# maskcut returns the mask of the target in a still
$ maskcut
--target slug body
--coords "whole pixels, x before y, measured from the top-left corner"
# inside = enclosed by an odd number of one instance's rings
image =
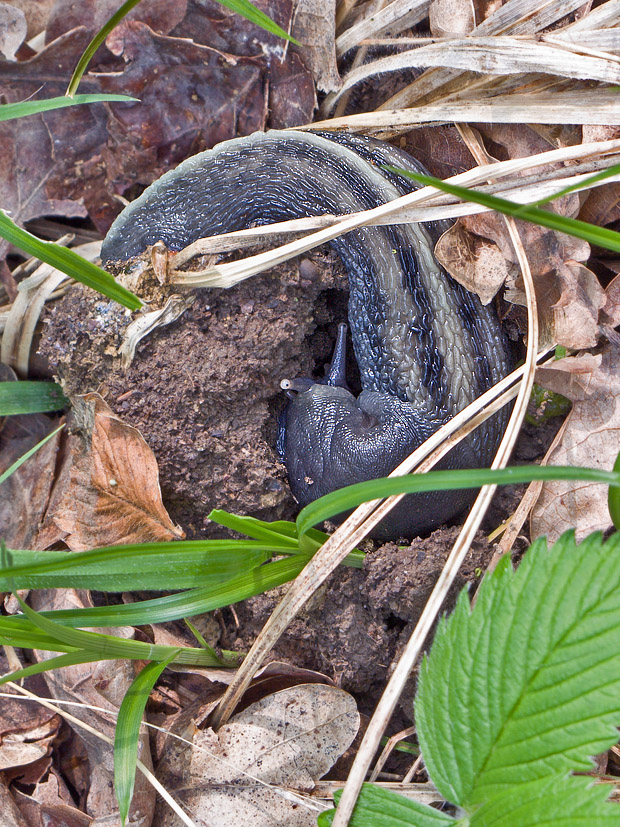
[[[331,242],[350,276],[349,323],[363,389],[357,400],[348,390],[338,363],[324,381],[294,380],[288,383],[290,401],[282,419],[279,443],[293,493],[301,505],[348,484],[389,474],[408,454],[450,418],[509,371],[510,358],[496,314],[449,277],[434,259],[432,246],[446,225],[396,225],[357,229]],[[189,159],[154,183],[115,220],[102,246],[102,260],[126,260],[161,239],[170,249],[179,250],[201,237],[238,230],[255,224],[328,213],[343,214],[375,207],[415,188],[411,181],[381,170],[381,163],[423,172],[413,158],[388,144],[363,137],[274,131],[228,141]],[[471,499],[470,491],[409,495],[376,530],[377,537],[412,536],[434,528],[460,512]],[[444,458],[441,468],[488,466],[499,442],[505,418],[500,413],[486,423]]]

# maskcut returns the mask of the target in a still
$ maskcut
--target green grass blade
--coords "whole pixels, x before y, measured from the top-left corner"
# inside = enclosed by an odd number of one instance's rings
[[[4,472],[0,476],[0,485],[7,479],[25,462],[33,455],[47,442],[55,436],[65,426],[63,424],[53,431],[36,445],[19,458]]]
[[[267,31],[280,37],[296,45],[301,45],[298,41],[286,32],[262,11],[257,8],[248,0],[218,0],[216,1]]]
[[[66,409],[71,403],[64,395],[60,386],[56,382],[23,380],[24,381],[0,381],[0,416],[4,416],[42,412],[49,412]]]
[[[132,97],[116,94],[83,94],[70,98],[63,96],[43,100],[27,101],[5,104],[0,104],[0,121],[4,121],[28,116],[64,107],[85,104],[109,102],[133,102],[139,100]]]
[[[78,281],[94,289],[131,310],[137,310],[143,305],[139,298],[116,282],[112,276],[103,269],[84,259],[72,250],[40,239],[17,226],[9,217],[5,211],[0,210],[0,236],[28,254],[47,263]]]
[[[0,590],[54,588],[65,587],[114,592],[143,589],[167,590],[192,588],[199,584],[205,587],[212,587],[236,576],[239,571],[251,572],[274,555],[281,554],[281,549],[250,541],[208,540],[106,547],[83,552],[10,550],[11,564],[0,569]]]
[[[126,0],[94,36],[82,54],[73,72],[65,95],[71,97],[75,94],[81,79],[95,53],[105,40],[108,35],[134,7],[138,5],[141,0]],[[249,0],[217,0],[217,1],[266,30],[298,45],[297,41],[288,34],[265,14],[254,6]]]
[[[31,609],[19,596],[15,595],[24,613],[34,626],[46,633],[53,642],[52,651],[57,650],[57,643],[61,651],[67,646],[95,653],[98,660],[105,660],[121,658],[161,661],[171,656],[179,648],[169,646],[146,643],[142,641],[129,640],[110,635],[73,628],[57,622]],[[228,653],[229,657],[213,658],[211,653],[203,649],[188,647],[181,650],[176,659],[180,663],[207,666],[238,666],[238,653]]]
[[[81,664],[94,662],[100,660],[91,652],[85,652],[81,650],[68,653],[47,659],[4,676],[0,677],[0,685],[9,681],[20,681],[28,677],[56,669]]]
[[[167,622],[212,611],[262,593],[292,580],[299,574],[306,562],[302,557],[291,557],[263,565],[251,572],[245,572],[230,580],[215,587],[193,589],[185,592],[131,604],[40,612],[39,617],[52,619],[68,627],[114,627],[128,625],[136,626]],[[0,642],[33,648],[45,648],[45,646],[30,646],[26,636],[31,633],[40,634],[32,623],[24,616],[15,615],[8,617],[0,618]]]
[[[300,536],[310,527],[356,507],[363,502],[379,499],[396,494],[425,492],[435,490],[453,490],[475,488],[490,484],[503,485],[530,482],[534,480],[571,480],[596,482],[616,487],[620,485],[620,473],[590,468],[562,466],[518,466],[500,470],[480,469],[465,469],[445,471],[436,471],[393,478],[385,478],[354,484],[319,498],[305,507],[296,518]]]
[[[477,203],[504,214],[583,239],[594,245],[620,253],[620,233],[575,219],[570,218],[532,206],[519,204],[502,198],[452,184],[430,176],[414,173],[386,165],[386,169],[412,179],[421,184],[432,186],[442,191],[456,196],[466,201]]]
[[[362,786],[352,817],[348,823],[350,827],[443,827],[449,825],[461,825],[453,817],[429,806],[394,792],[367,783]],[[329,827],[332,823],[335,810],[328,810],[318,817],[318,827]],[[337,790],[334,795],[336,805],[340,801],[342,790]]]
[[[138,753],[138,743],[143,715],[148,698],[157,680],[168,664],[172,662],[176,652],[161,663],[151,663],[144,667],[136,677],[125,695],[120,707],[115,731],[114,752],[114,785],[123,827],[126,823],[133,794]]]

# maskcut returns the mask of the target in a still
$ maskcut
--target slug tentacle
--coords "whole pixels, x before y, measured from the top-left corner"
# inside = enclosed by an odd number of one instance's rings
[[[330,242],[350,275],[349,325],[364,390],[356,400],[347,387],[345,372],[345,331],[341,329],[332,364],[323,380],[296,379],[288,381],[289,406],[282,417],[278,445],[286,464],[293,493],[301,504],[350,483],[386,475],[420,443],[507,372],[510,360],[497,316],[447,275],[433,257],[433,244],[447,225],[435,224],[360,228]],[[380,168],[384,164],[421,171],[420,165],[404,152],[374,139],[340,134],[273,132],[227,141],[186,161],[156,182],[120,214],[103,243],[102,260],[127,259],[159,240],[175,251],[201,237],[241,229],[252,224],[327,213],[342,214],[372,208],[416,187],[410,181]],[[468,492],[435,493],[406,497],[375,534],[380,537],[412,535],[435,527],[459,512],[472,497]],[[499,413],[445,458],[441,467],[474,467],[488,464],[499,442],[505,416]]]

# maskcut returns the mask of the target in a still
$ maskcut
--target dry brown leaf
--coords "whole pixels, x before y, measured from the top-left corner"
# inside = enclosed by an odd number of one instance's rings
[[[435,254],[442,265],[455,279],[469,290],[476,293],[484,304],[488,304],[493,298],[504,283],[510,272],[508,263],[498,246],[468,232],[459,219],[439,240],[435,249]]]
[[[20,812],[8,787],[8,785],[1,773],[0,776],[0,810],[3,820],[3,827],[32,827],[32,825],[24,819]]]
[[[336,60],[335,39],[335,0],[297,0],[293,24],[293,35],[303,45],[302,52],[304,59],[311,69],[314,75],[317,88],[325,92],[335,91],[340,87],[341,83]]]
[[[169,743],[160,766],[160,779],[191,815],[197,827],[245,827],[270,827],[283,823],[290,827],[315,827],[318,811],[315,804],[308,804],[299,796],[313,789],[316,781],[325,774],[352,742],[359,727],[359,715],[352,697],[336,688],[313,684],[298,686],[275,693],[248,707],[217,732],[190,727],[189,737],[193,739],[193,746],[188,747],[176,741]],[[178,827],[179,819],[162,807],[157,822],[161,827]]]
[[[609,344],[599,353],[566,358],[538,371],[536,379],[542,386],[569,398],[573,404],[562,440],[548,458],[548,464],[593,467],[611,471],[618,453],[620,425],[620,352],[614,345]],[[595,530],[605,531],[612,525],[607,505],[607,486],[583,482],[554,481],[544,483],[540,497],[532,513],[531,522],[532,539],[545,534],[552,543],[567,529],[574,527],[578,541]]]
[[[16,52],[26,37],[27,29],[27,24],[24,12],[13,5],[6,3],[0,3],[0,51],[7,60],[14,60]]]
[[[22,790],[15,790],[14,795],[20,811],[27,819],[29,827],[46,827],[54,825],[65,827],[89,827],[92,823],[92,818],[77,808],[71,798],[66,787],[56,773],[52,771],[48,776],[47,780],[38,784],[29,796]]]
[[[172,523],[162,503],[155,457],[138,430],[126,424],[114,414],[99,395],[92,393],[74,400],[72,417],[79,434],[69,437],[65,461],[46,518],[46,524],[36,542],[36,547],[43,547],[61,536],[72,551],[125,543],[156,542],[184,538],[184,532]]]
[[[58,433],[31,457],[3,483],[0,496],[0,535],[10,548],[30,548],[36,535],[50,496],[60,437]],[[10,465],[40,441],[57,426],[58,422],[42,414],[31,414],[8,417],[0,428],[0,473],[4,472]]]
[[[606,323],[613,327],[620,325],[620,262],[618,268],[619,275],[615,276],[605,290],[605,304],[603,308],[603,318]]]
[[[546,339],[571,349],[579,349],[593,347],[597,344],[599,335],[599,311],[604,307],[606,299],[604,291],[595,275],[586,266],[574,261],[568,261],[552,272],[537,280],[537,298],[539,298],[541,322],[547,332]],[[559,297],[553,298],[559,291]]]
[[[429,9],[429,20],[431,32],[435,37],[441,37],[447,35],[467,35],[475,28],[475,16],[473,3],[469,0],[465,3],[460,0],[433,0]]]

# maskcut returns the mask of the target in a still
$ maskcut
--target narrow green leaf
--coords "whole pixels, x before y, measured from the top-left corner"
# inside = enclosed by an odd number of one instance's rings
[[[39,662],[1,677],[0,678],[0,685],[9,681],[20,681],[33,675],[39,674],[56,669],[84,663],[88,663],[95,662],[99,660],[92,652],[85,652],[81,650],[76,651],[50,658]]]
[[[95,35],[82,54],[71,77],[66,93],[70,97],[74,95],[82,77],[95,53],[105,40],[108,35],[134,7],[138,5],[141,0],[126,0]],[[298,45],[297,41],[288,34],[265,14],[254,6],[249,0],[216,0],[252,22],[277,35]]]
[[[123,95],[113,94],[83,94],[69,98],[64,96],[40,100],[26,101],[7,104],[0,104],[0,121],[26,117],[35,114],[69,106],[85,104],[109,102],[129,102],[138,101],[138,99]]]
[[[261,543],[227,540],[210,540],[106,547],[83,552],[11,550],[12,565],[0,569],[0,590],[54,588],[64,587],[106,591],[121,591],[145,589],[159,590],[194,588],[198,582],[204,587],[217,585],[234,577],[241,570],[249,573],[274,555],[282,553],[278,547],[267,547]]]
[[[17,226],[9,217],[5,211],[0,210],[0,236],[28,254],[45,262],[111,299],[132,310],[138,310],[142,305],[140,299],[128,290],[117,283],[111,275],[101,268],[83,258],[70,249],[40,239]]]
[[[620,252],[620,233],[528,205],[523,205],[475,190],[458,186],[430,176],[414,173],[394,167],[386,166],[387,169],[412,179],[423,185],[429,185],[467,201],[480,204],[498,212],[583,239],[594,245]]]
[[[300,536],[311,527],[357,506],[363,502],[385,498],[394,494],[424,492],[434,490],[454,490],[480,487],[489,484],[502,485],[529,482],[533,480],[575,480],[597,482],[616,487],[620,485],[620,473],[603,471],[598,469],[567,466],[518,466],[500,470],[480,469],[463,469],[447,471],[436,471],[393,478],[382,478],[348,486],[317,499],[302,509],[297,518],[298,531]]]
[[[138,743],[143,715],[148,698],[157,680],[166,667],[172,662],[177,652],[162,662],[149,664],[143,668],[133,681],[124,697],[120,707],[115,731],[114,754],[114,777],[115,791],[123,826],[126,822],[133,794],[138,753]]]
[[[126,625],[138,626],[166,622],[211,611],[268,591],[294,579],[307,562],[302,558],[295,556],[266,564],[250,572],[245,572],[217,586],[193,589],[189,591],[135,603],[80,609],[39,612],[40,617],[52,619],[68,627],[114,627]],[[41,634],[25,616],[0,617],[0,643],[31,648],[47,648],[28,643],[28,635]]]
[[[49,381],[38,381],[25,380],[21,381],[0,381],[0,416],[58,411],[68,407],[70,403],[63,393],[61,387],[57,383]]]
[[[25,462],[33,455],[47,442],[55,436],[64,427],[64,423],[49,434],[32,448],[20,457],[0,475],[0,485],[7,479]]]
[[[610,486],[608,496],[608,506],[611,518],[615,528],[620,531],[620,489]],[[619,453],[613,468],[614,472],[620,472],[620,453]]]
[[[394,792],[366,783],[362,787],[353,815],[349,823],[350,827],[443,827],[443,825],[458,825],[454,818],[438,810]],[[318,816],[318,827],[328,827],[332,823],[335,810],[329,810]],[[339,790],[334,795],[334,801],[338,804],[343,790]]]
[[[53,643],[52,650],[63,650],[66,646],[94,652],[99,660],[122,658],[161,661],[168,658],[177,651],[177,647],[166,646],[125,639],[114,636],[68,627],[30,609],[19,596],[15,595],[23,611],[33,625],[48,634]],[[188,647],[179,651],[176,659],[181,663],[206,666],[238,666],[238,653],[227,653],[229,657],[215,658],[206,650]],[[4,625],[0,621],[0,628]]]
[[[451,618],[439,624],[430,655],[421,666],[415,711],[419,742],[431,778],[445,798],[472,813],[515,786],[592,768],[592,757],[616,743],[620,711],[620,533],[603,544],[601,534],[593,534],[577,546],[572,533],[566,533],[548,551],[543,540],[530,547],[515,573],[506,559],[483,582],[473,612],[464,591]],[[517,819],[505,823],[524,824]]]
[[[532,782],[516,785],[478,809],[468,822],[469,827],[539,827],[543,825],[555,825],[559,827],[617,827],[620,823],[620,809],[618,804],[607,801],[612,788],[605,785],[595,785],[592,778],[583,777],[550,775]]]

